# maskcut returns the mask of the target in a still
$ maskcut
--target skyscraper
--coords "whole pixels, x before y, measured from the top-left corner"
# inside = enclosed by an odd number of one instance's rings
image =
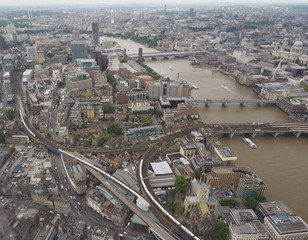
[[[190,8],[189,16],[190,14],[190,16],[194,16],[194,8]]]
[[[0,50],[2,50],[6,49],[5,39],[1,34],[0,36]]]
[[[80,58],[87,58],[87,54],[86,45],[84,41],[73,41],[71,42],[71,46],[72,56],[73,60]]]
[[[79,34],[79,30],[73,30],[72,35],[72,40],[75,41],[79,41],[80,39]]]
[[[97,22],[93,22],[92,25],[92,33],[93,43],[95,46],[99,45],[99,23],[96,21]]]

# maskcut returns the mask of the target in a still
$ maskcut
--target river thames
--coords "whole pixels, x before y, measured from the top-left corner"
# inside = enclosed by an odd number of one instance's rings
[[[223,144],[230,147],[233,152],[238,156],[238,165],[242,165],[249,166],[268,186],[266,196],[269,201],[274,201],[283,200],[291,207],[294,212],[308,222],[308,208],[305,207],[308,196],[308,192],[305,185],[308,181],[308,139],[305,135],[298,138],[294,136],[279,136],[275,138],[271,136],[258,136],[252,141],[257,144],[257,149],[251,149],[248,145],[244,143],[240,137],[234,137],[233,139],[225,138],[219,139]],[[236,81],[221,73],[210,69],[195,68],[190,65],[190,61],[186,59],[172,59],[166,60],[147,61],[144,63],[163,76],[168,77],[172,80],[182,80],[199,87],[199,89],[193,91],[192,97],[199,100],[210,99],[258,99],[258,97],[251,88],[240,85]],[[291,122],[288,116],[278,108],[274,106],[266,106],[262,107],[254,106],[241,107],[237,105],[230,105],[226,108],[219,105],[213,105],[206,107],[200,105],[200,115],[204,123],[232,123],[265,122]],[[156,52],[157,50],[145,47],[140,44],[131,41],[120,39],[115,39],[120,46],[127,49],[127,54],[133,54],[137,53],[139,47],[144,47],[143,52]]]

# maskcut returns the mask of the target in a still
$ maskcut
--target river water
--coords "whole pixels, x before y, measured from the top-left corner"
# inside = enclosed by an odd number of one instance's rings
[[[242,165],[249,166],[268,186],[266,196],[268,200],[273,201],[283,200],[289,205],[294,212],[308,222],[308,208],[305,207],[308,199],[308,191],[306,185],[308,181],[308,138],[304,136],[297,138],[293,136],[279,136],[276,138],[269,136],[258,136],[252,140],[259,147],[253,150],[238,137],[231,139],[222,137],[221,141],[224,145],[229,146],[234,153],[238,156],[238,165]],[[190,61],[185,59],[172,59],[166,60],[146,61],[145,64],[152,68],[163,76],[168,77],[173,80],[184,80],[199,87],[199,89],[193,91],[192,96],[196,99],[202,100],[207,98],[212,99],[258,99],[258,97],[251,88],[246,87],[239,84],[234,80],[219,72],[208,69],[195,68],[190,65]],[[276,107],[272,106],[266,106],[260,107],[251,105],[246,107],[241,107],[237,105],[230,105],[226,108],[219,105],[213,105],[206,107],[200,105],[200,115],[204,123],[225,123],[256,122],[289,122],[290,120],[286,114]],[[115,39],[120,45],[128,50],[127,54],[133,54],[137,53],[139,47],[144,47],[143,52],[155,52],[155,49],[147,48],[137,43],[131,41]]]

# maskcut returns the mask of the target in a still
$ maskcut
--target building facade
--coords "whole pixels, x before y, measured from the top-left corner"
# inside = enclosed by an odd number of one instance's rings
[[[308,239],[308,226],[306,222],[300,217],[295,215],[291,209],[282,201],[276,201],[274,202],[265,202],[261,203],[257,206],[256,213],[260,220],[263,221],[264,225],[268,232],[270,236],[270,240],[304,240]]]
[[[96,20],[96,22],[93,22],[92,25],[92,33],[93,45],[95,46],[99,45],[99,24]]]
[[[157,136],[162,134],[162,129],[160,125],[155,125],[151,126],[137,128],[133,128],[129,129],[125,132],[124,137],[126,142],[131,142],[131,140],[135,138],[144,137]]]
[[[73,60],[75,60],[79,58],[87,58],[87,54],[86,43],[83,41],[72,41],[71,44],[71,48],[72,56]]]

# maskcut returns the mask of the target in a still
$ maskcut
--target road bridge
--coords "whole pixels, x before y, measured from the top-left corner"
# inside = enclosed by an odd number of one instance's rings
[[[286,123],[258,123],[254,122],[252,123],[244,123],[236,124],[238,123],[226,124],[206,124],[204,128],[209,128],[214,131],[214,133],[218,135],[222,135],[226,134],[231,138],[235,135],[241,135],[248,134],[254,137],[257,135],[265,134],[269,134],[275,137],[279,136],[281,134],[292,134],[298,137],[302,134],[308,134],[308,123],[298,123],[294,122]]]
[[[186,51],[182,52],[162,52],[148,53],[144,53],[142,56],[143,60],[154,60],[158,58],[162,58],[166,59],[171,58],[182,58],[187,57],[194,56],[197,54],[203,54],[207,52],[205,51]],[[139,55],[137,54],[129,54],[128,57],[135,60],[138,60]]]
[[[273,100],[257,99],[206,99],[204,100],[196,100],[197,103],[203,104],[206,106],[208,106],[214,104],[220,104],[225,107],[226,107],[230,104],[238,104],[241,106],[252,105],[252,104],[260,106],[267,105],[277,105],[277,101]]]

